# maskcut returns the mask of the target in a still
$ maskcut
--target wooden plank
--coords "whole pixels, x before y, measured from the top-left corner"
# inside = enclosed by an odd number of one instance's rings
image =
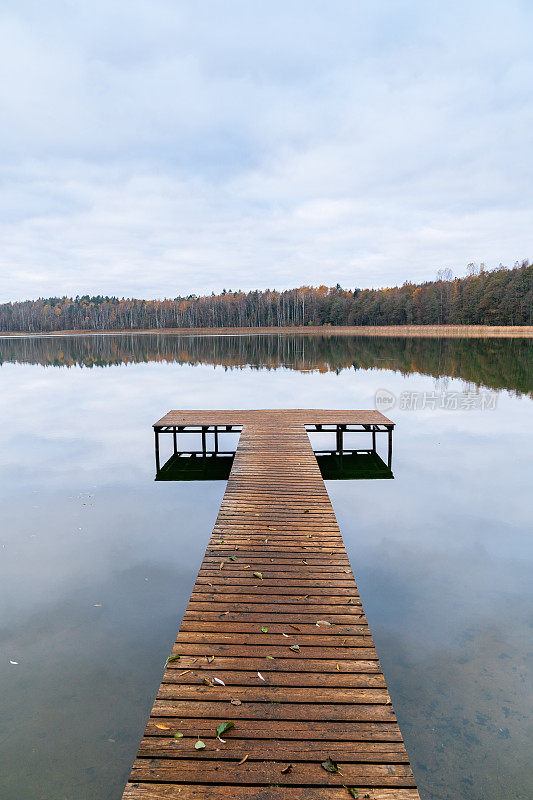
[[[222,504],[171,654],[179,658],[167,664],[123,800],[272,800],[348,800],[346,785],[357,786],[360,796],[380,800],[418,800],[415,783],[341,534],[304,425],[394,425],[377,411],[172,411],[154,426],[243,426]],[[329,757],[339,762],[340,773],[328,773],[321,765]],[[220,721],[234,724],[219,740],[215,732]],[[195,748],[199,738],[206,747]]]
[[[123,796],[124,800],[207,800],[228,800],[229,791],[227,786],[221,785],[159,784],[138,782],[129,784]],[[231,790],[231,800],[349,800],[350,796],[343,787],[307,787],[263,786],[259,788],[255,786],[240,786],[232,785]],[[370,800],[420,800],[417,790],[412,788],[392,789],[374,787],[360,794],[361,798],[370,798]]]

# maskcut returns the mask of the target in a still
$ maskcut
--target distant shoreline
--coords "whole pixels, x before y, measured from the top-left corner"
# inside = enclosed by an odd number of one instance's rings
[[[367,336],[467,338],[533,338],[533,326],[442,325],[397,325],[395,326],[349,326],[247,327],[189,328],[98,330],[68,330],[30,333],[26,332],[0,332],[0,337],[49,337],[62,336],[164,334],[169,335],[203,336],[220,335],[228,336],[261,335],[307,335],[330,336]]]

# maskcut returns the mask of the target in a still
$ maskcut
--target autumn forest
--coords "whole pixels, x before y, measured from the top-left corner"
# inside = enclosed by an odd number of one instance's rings
[[[64,330],[154,330],[174,328],[349,325],[531,325],[533,321],[533,266],[526,261],[509,269],[501,267],[491,271],[471,265],[467,277],[453,278],[450,270],[440,270],[436,280],[420,284],[406,283],[399,287],[376,289],[351,289],[307,286],[283,291],[224,291],[218,295],[177,297],[163,300],[128,299],[104,296],[59,297],[0,304],[0,332],[48,332]]]

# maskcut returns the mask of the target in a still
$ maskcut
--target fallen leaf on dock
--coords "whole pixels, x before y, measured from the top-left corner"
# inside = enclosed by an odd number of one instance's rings
[[[167,660],[166,664],[167,663],[170,663],[176,661],[180,659],[180,655],[171,655]]]
[[[217,738],[218,738],[227,731],[234,727],[234,722],[232,721],[226,721],[221,723],[217,726],[216,731]]]
[[[253,575],[261,580],[263,580],[263,576],[261,572],[253,572]]]
[[[198,740],[195,744],[195,749],[199,750],[205,748],[205,743],[198,738]]]
[[[170,730],[170,727],[165,725],[160,724],[156,724],[155,727],[162,730]]]
[[[290,649],[296,652],[298,652],[300,649],[299,645],[295,644],[290,646]]]
[[[275,660],[274,657],[273,657],[269,655],[267,655],[266,658],[271,660]]]
[[[237,699],[231,699],[230,702],[232,705],[237,706],[241,705],[242,703],[242,701]]]
[[[283,774],[288,773],[292,768],[292,764],[290,764],[281,770],[282,775]]]
[[[229,560],[236,562],[235,561],[237,560],[235,556],[231,556]]]
[[[257,672],[258,677],[263,681],[265,681],[265,679],[261,674],[260,672]]]
[[[190,670],[186,670],[183,672],[178,674],[178,677],[180,677],[192,671],[192,670],[188,669]]]
[[[320,765],[324,768],[323,769],[330,773],[338,773],[339,771],[338,764],[329,757]]]
[[[224,567],[224,563],[226,562],[220,562],[219,569],[221,569]]]
[[[295,630],[299,632],[302,630],[297,626],[289,623],[289,627],[290,627]]]
[[[241,765],[242,764],[248,759],[249,755],[250,754],[246,754],[237,764],[237,765]]]
[[[331,623],[328,621],[323,620],[319,620],[316,622],[316,626],[331,626]]]
[[[262,633],[268,633],[268,628],[264,626],[261,629]]]
[[[178,732],[174,734],[173,738],[178,739],[183,738],[183,734],[182,732]]]
[[[225,683],[220,679],[216,677],[212,680],[214,680],[214,682],[219,684],[223,686],[225,686]]]
[[[358,790],[353,787],[350,787],[343,785],[343,789],[344,788],[350,793],[353,798],[358,798],[359,794]],[[365,797],[370,797],[369,795],[365,795]]]
[[[208,663],[210,663],[214,661],[215,657],[214,655],[209,655],[207,656],[206,656]]]
[[[289,635],[285,633],[282,632],[282,636],[286,637],[284,638],[289,638]]]

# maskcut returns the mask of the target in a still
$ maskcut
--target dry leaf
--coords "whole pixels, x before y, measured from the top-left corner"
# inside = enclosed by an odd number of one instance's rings
[[[170,727],[165,725],[160,724],[156,724],[155,727],[159,729],[166,730],[170,730]]]
[[[225,683],[220,679],[216,677],[212,680],[217,683],[223,686],[225,686]]]
[[[238,763],[237,765],[241,765],[242,764],[248,759],[249,755],[250,754],[246,754]]]
[[[281,772],[282,774],[287,773],[292,769],[292,764],[290,764],[281,770]]]
[[[242,701],[237,699],[231,699],[230,702],[232,705],[237,706],[241,705],[242,703]]]
[[[263,681],[265,681],[264,677],[262,676],[260,672],[257,672],[258,677]]]

